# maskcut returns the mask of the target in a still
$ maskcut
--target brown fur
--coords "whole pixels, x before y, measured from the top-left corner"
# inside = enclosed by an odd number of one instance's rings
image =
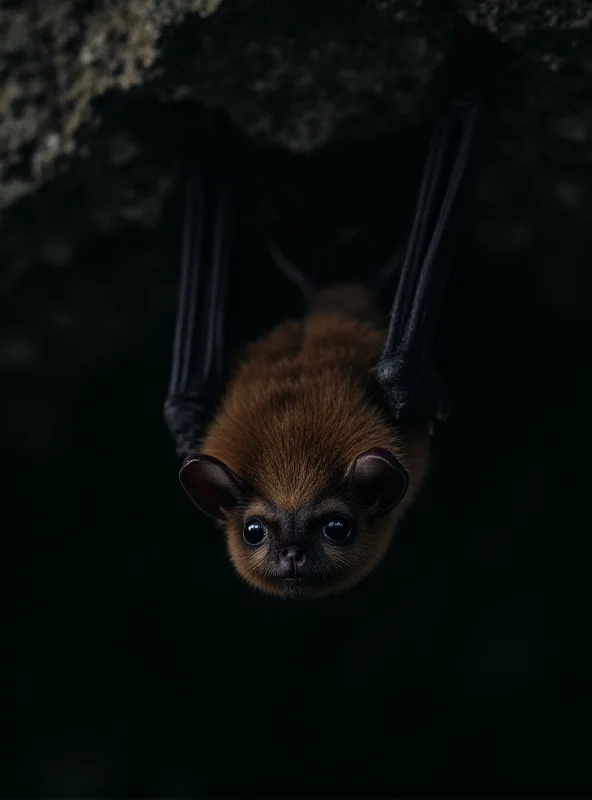
[[[429,431],[395,426],[384,409],[372,371],[381,355],[386,332],[369,293],[359,285],[343,284],[316,294],[305,319],[283,323],[246,348],[242,361],[230,381],[217,414],[202,443],[201,452],[218,458],[253,487],[256,495],[229,515],[226,531],[229,555],[239,574],[250,584],[268,592],[282,594],[282,589],[266,570],[266,546],[250,551],[241,538],[244,520],[255,515],[266,522],[273,533],[275,508],[295,511],[305,509],[313,515],[321,513],[320,503],[339,511],[339,504],[352,505],[339,489],[347,468],[359,453],[373,447],[385,448],[395,455],[409,473],[409,489],[400,504],[382,520],[368,520],[358,508],[354,510],[359,528],[355,541],[345,549],[322,545],[326,578],[309,593],[317,595],[336,591],[358,582],[378,564],[389,546],[398,519],[417,494],[429,468]]]

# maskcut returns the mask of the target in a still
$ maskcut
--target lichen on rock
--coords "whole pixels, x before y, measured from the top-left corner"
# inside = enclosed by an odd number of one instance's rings
[[[74,153],[78,128],[92,117],[92,100],[112,89],[126,91],[142,83],[158,55],[158,42],[164,28],[183,19],[187,12],[204,17],[214,12],[222,0],[123,0],[116,2],[81,3],[71,0],[41,3],[30,0],[24,3],[8,4],[0,10],[0,207],[6,206],[33,190],[53,174],[57,158]]]

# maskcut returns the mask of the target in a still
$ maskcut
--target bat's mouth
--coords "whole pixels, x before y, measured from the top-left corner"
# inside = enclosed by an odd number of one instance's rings
[[[281,590],[287,594],[291,594],[296,595],[303,594],[310,590],[318,584],[321,579],[321,576],[292,576],[294,577],[284,578],[278,581]]]

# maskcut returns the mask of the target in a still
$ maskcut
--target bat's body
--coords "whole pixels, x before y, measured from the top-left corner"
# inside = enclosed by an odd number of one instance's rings
[[[446,393],[430,362],[430,348],[447,273],[440,258],[466,162],[476,116],[476,105],[460,103],[436,130],[426,165],[390,320],[379,312],[368,289],[354,283],[336,285],[310,294],[305,276],[290,267],[282,270],[302,287],[310,302],[304,318],[281,324],[244,350],[236,368],[224,383],[222,334],[231,231],[231,181],[211,165],[189,181],[185,241],[171,379],[164,416],[183,462],[179,475],[182,484],[197,507],[224,526],[230,558],[239,574],[254,587],[273,594],[319,596],[344,589],[363,579],[385,555],[401,515],[416,496],[430,468],[429,438],[435,421],[445,416]],[[455,130],[460,132],[456,149],[450,152]]]
[[[328,592],[357,582],[373,568],[386,552],[398,518],[414,497],[429,468],[428,427],[395,425],[382,398],[374,370],[385,345],[386,329],[370,295],[362,286],[345,284],[314,295],[310,311],[304,319],[279,325],[257,342],[249,346],[222,399],[221,405],[199,449],[224,463],[252,489],[238,504],[226,522],[228,550],[233,564],[245,580],[269,592]],[[376,517],[362,505],[344,476],[359,454],[379,447],[393,454],[410,476],[406,494],[392,511]],[[274,551],[300,545],[306,550],[311,581],[284,580],[274,576]],[[318,525],[306,523],[318,514],[320,519],[328,519],[346,514],[356,527],[351,542],[338,546],[323,542]],[[243,537],[243,527],[251,517],[260,520],[268,530],[267,540],[259,547],[248,546]],[[305,524],[290,531],[289,516]],[[316,569],[324,580],[314,581]]]

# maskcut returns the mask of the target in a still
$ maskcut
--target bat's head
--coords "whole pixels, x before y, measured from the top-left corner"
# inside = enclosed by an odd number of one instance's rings
[[[364,578],[378,563],[388,548],[400,510],[404,505],[409,482],[407,472],[391,451],[376,447],[358,454],[340,474],[316,475],[314,490],[304,496],[276,493],[275,497],[252,477],[239,476],[227,465],[213,456],[199,454],[188,457],[180,470],[181,483],[197,507],[224,525],[230,557],[238,573],[251,585],[266,592],[282,596],[321,596],[346,589]]]

